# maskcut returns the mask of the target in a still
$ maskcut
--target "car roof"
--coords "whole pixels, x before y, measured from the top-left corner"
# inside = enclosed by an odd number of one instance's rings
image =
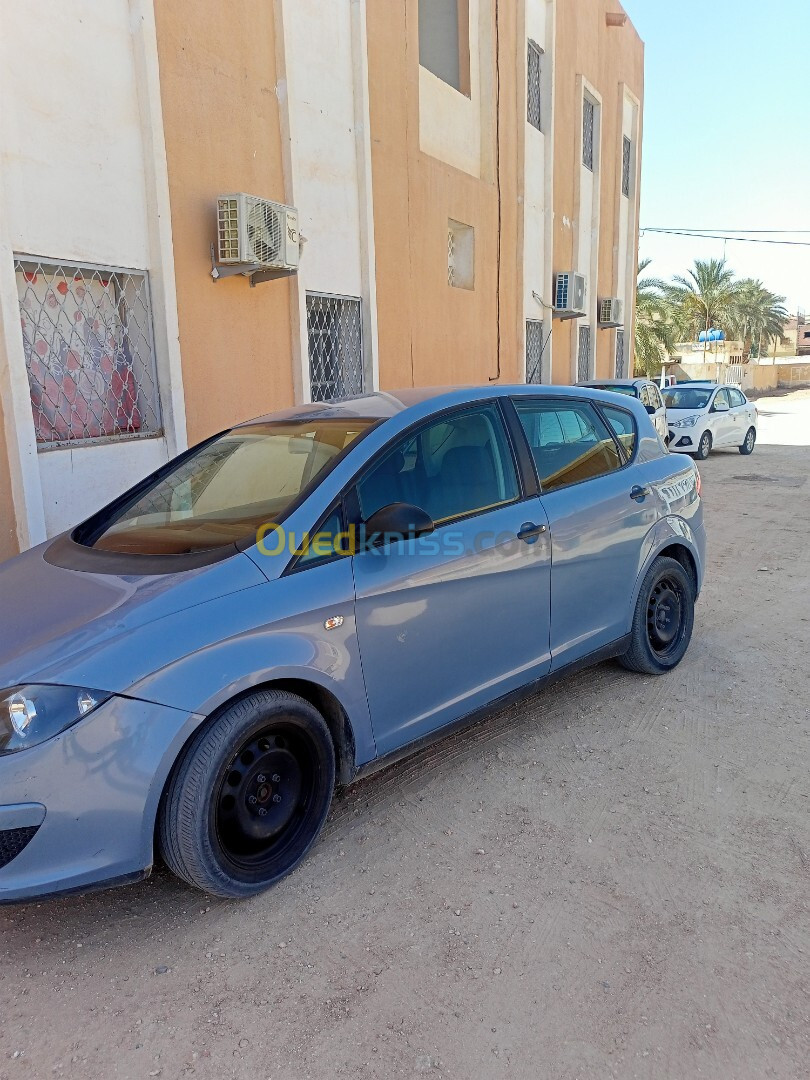
[[[241,427],[276,422],[302,422],[331,419],[351,419],[384,420],[395,416],[409,409],[432,402],[437,410],[496,397],[538,395],[549,397],[582,397],[582,389],[591,389],[594,398],[607,399],[607,392],[582,384],[578,386],[547,384],[521,384],[498,386],[436,387],[411,388],[376,392],[335,401],[306,403],[256,417],[237,426]],[[618,383],[628,383],[626,379]]]
[[[655,381],[644,377],[634,377],[632,378],[614,378],[600,379],[580,382],[576,385],[583,387],[592,387],[596,388],[604,386],[617,386],[615,385],[627,386],[631,385],[636,386]]]

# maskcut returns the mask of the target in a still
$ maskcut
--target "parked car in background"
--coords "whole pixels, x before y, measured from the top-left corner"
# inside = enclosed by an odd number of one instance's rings
[[[579,383],[578,385],[620,394],[637,398],[645,408],[648,414],[652,417],[655,428],[665,444],[668,442],[669,436],[665,407],[661,392],[655,382],[646,378],[636,378],[632,379],[617,379],[597,380]]]
[[[740,389],[734,385],[695,381],[688,383],[680,383],[664,391],[669,429],[669,447],[671,451],[689,453],[703,461],[714,448],[736,446],[742,455],[751,455],[755,446],[757,435],[757,408]]]
[[[532,691],[559,674],[615,655],[630,670],[657,675],[673,670],[687,651],[703,575],[705,540],[698,471],[693,462],[667,453],[639,399],[579,388],[525,386],[379,393],[341,402],[303,405],[229,429],[179,456],[76,528],[0,566],[0,603],[12,628],[0,645],[0,902],[133,880],[149,873],[157,850],[171,869],[187,882],[218,896],[247,897],[277,882],[305,856],[323,826],[335,788],[494,706]]]

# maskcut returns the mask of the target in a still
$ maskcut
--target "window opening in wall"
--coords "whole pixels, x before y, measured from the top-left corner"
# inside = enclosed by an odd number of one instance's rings
[[[439,78],[466,96],[470,96],[469,0],[419,0],[418,7],[419,39],[419,63]]]
[[[86,264],[48,261],[16,256],[15,265],[23,343],[37,445],[44,449],[163,434],[156,367],[148,276],[145,272]]]
[[[595,138],[596,104],[587,94],[583,101],[583,163],[588,170],[594,171],[595,153]]]
[[[578,382],[583,382],[591,379],[591,329],[589,325],[581,325],[578,329],[578,343],[577,376]]]
[[[541,320],[526,320],[526,382],[530,384],[539,384],[543,382],[542,362],[543,352],[543,324]]]
[[[470,290],[474,289],[474,237],[475,231],[473,227],[451,219],[448,221],[447,246],[448,284],[453,287]]]
[[[622,194],[629,199],[631,184],[632,158],[632,142],[627,136],[623,136],[623,143],[622,168]]]
[[[542,131],[542,97],[541,93],[542,57],[543,53],[539,46],[533,41],[529,39],[527,55],[527,122],[539,131]]]
[[[366,381],[363,344],[361,300],[356,298],[307,292],[306,303],[310,374],[310,396],[312,401],[325,401],[339,399],[365,393]]]

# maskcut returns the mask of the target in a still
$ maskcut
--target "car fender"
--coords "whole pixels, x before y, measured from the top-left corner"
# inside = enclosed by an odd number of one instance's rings
[[[681,546],[688,550],[694,561],[696,569],[698,595],[702,586],[705,542],[702,523],[694,529],[685,519],[677,515],[667,515],[658,521],[650,530],[645,539],[642,547],[643,557],[640,570],[633,589],[629,612],[628,631],[631,625],[643,581],[654,560],[665,550],[675,545]]]

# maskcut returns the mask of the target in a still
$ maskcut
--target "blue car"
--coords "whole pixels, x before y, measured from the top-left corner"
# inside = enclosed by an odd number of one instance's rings
[[[562,673],[614,656],[632,670],[655,675],[674,669],[688,648],[703,573],[705,541],[698,470],[688,457],[667,454],[642,403],[632,398],[574,387],[521,386],[377,393],[341,402],[303,405],[231,428],[179,456],[70,532],[0,565],[3,631],[0,662],[0,900],[12,901],[134,880],[148,875],[157,853],[185,881],[219,897],[248,897],[277,882],[303,858],[323,827],[335,788],[508,700],[531,693]]]

